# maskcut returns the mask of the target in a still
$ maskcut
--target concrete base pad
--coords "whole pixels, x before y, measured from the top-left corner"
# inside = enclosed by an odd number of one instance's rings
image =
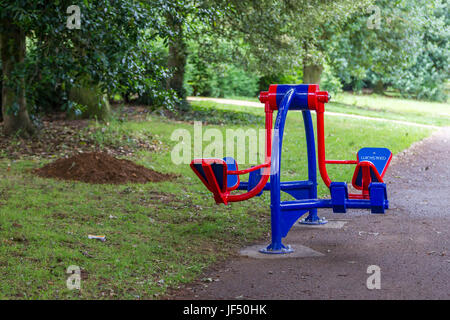
[[[296,222],[293,226],[293,228],[308,228],[327,229],[339,229],[343,227],[347,222],[348,221],[338,220],[328,220],[328,223],[320,225],[313,225],[301,224],[298,222]]]
[[[259,244],[243,248],[240,252],[241,256],[246,256],[250,258],[261,259],[278,259],[295,258],[318,257],[324,256],[324,254],[302,245],[298,244],[291,244],[291,248],[295,251],[294,252],[285,254],[268,254],[260,253],[259,250],[263,248],[267,247],[268,244]]]

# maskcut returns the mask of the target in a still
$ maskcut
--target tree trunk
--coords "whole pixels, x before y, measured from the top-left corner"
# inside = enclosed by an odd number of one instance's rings
[[[10,87],[6,80],[2,84],[2,111],[4,127],[4,133],[7,135],[18,133],[18,134],[26,137],[34,133],[34,128],[29,117],[26,104],[25,91],[25,82],[23,77],[15,87]],[[24,62],[26,51],[26,40],[25,33],[9,19],[3,19],[1,23],[4,30],[0,37],[1,46],[1,54],[3,74],[3,79],[11,79],[12,72],[17,64]]]
[[[84,108],[83,110],[79,110],[82,114],[75,114],[75,110],[71,110],[68,115],[72,118],[92,118],[104,121],[109,119],[110,115],[111,109],[107,95],[102,92],[99,86],[91,85],[92,86],[76,87],[72,88],[69,93],[69,99],[83,106]]]
[[[172,16],[168,15],[168,21],[169,25],[173,28],[174,34],[173,38],[169,39],[169,46],[168,65],[169,69],[173,72],[171,77],[167,80],[167,89],[171,89],[175,91],[179,99],[181,99],[181,103],[177,107],[183,109],[187,105],[186,98],[186,92],[183,85],[184,83],[185,65],[186,67],[187,55],[186,44],[183,37],[183,30],[182,25],[174,20]]]
[[[3,101],[2,96],[2,69],[0,69],[0,123],[3,122],[3,116],[1,111],[2,109],[2,99]],[[0,53],[1,51],[1,40],[0,41]],[[0,34],[0,39],[1,39],[1,35]]]
[[[380,80],[378,80],[375,84],[374,88],[374,92],[378,94],[384,94],[384,83]]]
[[[303,63],[303,83],[306,84],[318,84],[320,83],[321,75],[323,70],[323,66],[321,65],[316,65],[307,63]]]
[[[168,79],[168,88],[173,89],[177,94],[180,99],[185,99],[186,95],[183,85],[184,79],[185,67],[186,61],[185,42],[181,39],[177,38],[170,41],[169,44],[169,49],[168,66],[173,72],[172,77]]]
[[[89,118],[104,121],[110,119],[111,113],[111,108],[108,95],[102,90],[100,84],[93,81],[91,76],[88,73],[78,77],[74,86],[69,89],[69,100],[79,104],[82,108],[69,110],[67,114],[68,117],[74,119],[85,119]],[[81,56],[86,56],[86,51],[81,43],[77,42],[75,45],[74,52]]]

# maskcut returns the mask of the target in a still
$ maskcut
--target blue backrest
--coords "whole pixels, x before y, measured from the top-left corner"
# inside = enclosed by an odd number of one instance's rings
[[[208,164],[212,170],[213,175],[216,182],[221,192],[226,192],[227,183],[227,178],[226,174],[227,168],[227,164],[221,159],[196,159],[192,161],[191,166],[197,174],[203,178],[205,184],[211,186],[215,183],[209,180],[204,170],[202,160],[209,160]]]
[[[374,165],[381,177],[383,177],[387,167],[390,162],[392,157],[392,153],[389,149],[385,148],[373,148],[367,147],[359,150],[357,154],[358,162],[367,161],[371,162]]]
[[[227,174],[227,188],[232,189],[236,188],[239,182],[239,178],[238,175]],[[237,163],[235,159],[232,157],[226,157],[222,159],[226,162],[228,171],[237,171],[238,169]]]

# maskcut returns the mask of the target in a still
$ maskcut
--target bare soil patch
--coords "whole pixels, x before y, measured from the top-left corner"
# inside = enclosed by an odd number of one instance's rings
[[[161,173],[137,164],[129,160],[123,159],[118,159],[102,152],[89,152],[76,155],[69,158],[61,158],[41,168],[33,170],[36,175],[47,178],[53,178],[67,180],[73,180],[96,184],[122,184],[130,182],[135,183],[160,182],[174,179],[177,175]]]
[[[109,125],[104,123],[103,127],[97,126],[92,126],[90,120],[73,120],[67,119],[65,113],[54,113],[42,117],[37,125],[37,131],[35,135],[28,139],[21,138],[20,136],[5,136],[3,133],[3,123],[0,121],[0,159],[42,158],[53,159],[65,156],[71,156],[81,152],[106,152],[115,156],[131,156],[138,150],[144,150],[152,152],[157,152],[161,150],[162,146],[158,140],[153,137],[142,137],[138,139],[132,136],[116,134],[113,141],[106,141],[101,144],[95,138],[96,135],[102,135],[104,128]],[[114,111],[120,121],[145,121],[149,113],[148,110],[141,106],[126,106],[119,110],[116,105]]]

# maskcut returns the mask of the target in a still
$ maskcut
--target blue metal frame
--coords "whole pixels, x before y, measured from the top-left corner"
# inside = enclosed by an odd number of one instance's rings
[[[314,129],[311,115],[310,111],[302,111],[304,123],[306,138],[307,145],[308,165],[308,179],[314,184],[314,188],[310,188],[310,199],[317,199],[317,172],[316,163],[315,148]],[[319,218],[317,214],[317,208],[314,208],[309,211],[308,217],[300,221],[301,224],[318,225],[327,223],[327,220],[323,218]]]
[[[272,146],[271,169],[270,181],[265,186],[263,191],[271,191],[271,244],[259,252],[270,254],[282,254],[294,251],[291,247],[282,243],[282,238],[286,237],[293,224],[304,214],[309,213],[307,217],[299,222],[305,224],[322,224],[328,222],[318,217],[317,208],[332,208],[334,212],[345,213],[347,208],[366,209],[371,209],[372,213],[383,213],[390,206],[387,198],[386,187],[385,183],[372,182],[369,186],[370,199],[349,199],[346,182],[332,182],[330,186],[331,199],[317,199],[317,174],[314,129],[310,111],[304,108],[305,99],[299,99],[298,88],[301,95],[306,88],[293,86],[288,90],[287,86],[283,86],[284,95],[279,106],[274,128],[274,134]],[[302,181],[293,181],[281,182],[281,157],[283,137],[286,118],[292,103],[292,110],[302,110],[306,138],[308,166],[308,180]],[[238,187],[239,190],[246,190],[258,181],[258,173],[256,172],[249,178],[250,182],[241,182]],[[295,200],[281,202],[281,191],[290,194]]]
[[[286,118],[294,96],[295,90],[291,89],[285,95],[279,107],[274,129],[275,134],[273,140],[270,184],[271,198],[271,217],[272,241],[270,245],[260,251],[264,253],[287,253],[293,251],[290,247],[283,245],[282,240],[297,220],[306,213],[309,212],[306,222],[312,224],[326,223],[326,220],[320,219],[317,215],[317,208],[313,207],[299,210],[286,212],[283,208],[283,204],[280,199],[280,191],[284,191],[294,197],[297,201],[305,199],[317,199],[317,184],[316,161],[314,132],[311,114],[309,110],[303,110],[302,114],[304,122],[307,148],[308,168],[308,181],[294,181],[282,184],[280,180],[281,172],[281,159],[283,136]]]
[[[290,89],[285,95],[278,110],[274,128],[274,134],[272,146],[271,171],[270,181],[271,209],[271,227],[272,243],[266,248],[259,251],[266,253],[287,253],[292,252],[292,249],[283,245],[282,243],[283,231],[282,227],[283,219],[281,212],[281,197],[280,193],[281,189],[280,172],[280,167],[282,146],[285,123],[286,118],[289,107],[294,96],[294,89]]]

